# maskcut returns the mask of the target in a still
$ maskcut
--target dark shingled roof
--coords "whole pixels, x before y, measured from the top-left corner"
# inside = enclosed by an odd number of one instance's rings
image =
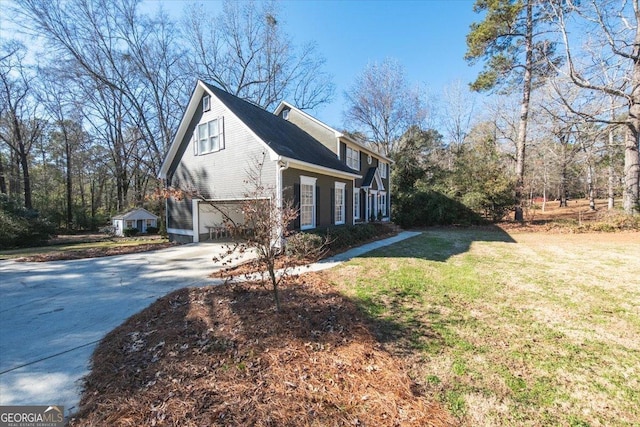
[[[375,174],[377,167],[374,166],[369,168],[362,182],[361,186],[364,187],[369,187],[372,185]]]
[[[205,82],[208,89],[214,94],[241,120],[260,138],[272,149],[278,154],[291,159],[298,160],[338,171],[353,174],[358,173],[339,160],[335,154],[310,135],[297,126],[253,104]]]

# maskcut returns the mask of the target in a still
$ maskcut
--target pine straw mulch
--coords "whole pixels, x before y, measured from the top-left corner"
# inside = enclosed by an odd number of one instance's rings
[[[271,291],[256,283],[232,284],[214,287],[182,289],[166,296],[128,320],[105,337],[95,350],[92,361],[93,369],[87,377],[79,411],[70,421],[71,426],[387,426],[453,426],[456,422],[439,404],[428,401],[408,376],[400,360],[392,357],[374,337],[374,325],[358,309],[356,304],[328,285],[321,274],[310,274],[289,280],[281,289],[282,310],[276,313]]]
[[[76,249],[64,251],[57,251],[32,255],[16,259],[17,262],[45,262],[63,260],[72,260],[88,258],[93,258],[136,253],[162,249],[175,245],[175,243],[165,242],[153,243],[135,245],[111,247],[99,247],[83,249]]]

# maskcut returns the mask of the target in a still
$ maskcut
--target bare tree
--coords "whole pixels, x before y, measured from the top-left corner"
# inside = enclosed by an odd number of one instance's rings
[[[574,109],[575,113],[590,121],[612,124],[624,124],[626,128],[625,142],[623,208],[628,215],[640,212],[639,197],[640,193],[640,156],[639,152],[640,124],[640,4],[638,0],[628,1],[595,0],[580,2],[569,0],[562,3],[563,8],[551,2],[558,26],[562,36],[567,67],[558,70],[566,75],[574,85],[582,89],[587,96],[597,93],[601,95],[608,95],[618,100],[611,109],[611,114],[620,106],[626,106],[628,113],[623,120],[615,120],[608,114],[595,115]],[[572,36],[574,29],[586,29],[593,37],[587,37],[580,47]],[[569,16],[577,18],[570,21]]]
[[[148,151],[150,168],[154,173],[158,171],[181,116],[185,79],[179,72],[177,65],[184,52],[177,49],[177,26],[160,10],[156,16],[143,15],[139,10],[140,0],[100,0],[96,2],[85,0],[17,0],[16,12],[24,21],[24,27],[35,36],[44,38],[58,62],[64,62],[77,79],[93,81],[98,86],[104,86],[121,95],[130,107],[126,112],[130,121],[134,123]]]
[[[334,88],[330,75],[323,71],[324,59],[318,53],[314,44],[308,44],[298,47],[291,43],[292,38],[284,32],[276,2],[270,0],[241,2],[225,0],[221,14],[213,14],[200,5],[191,6],[186,12],[185,25],[189,30],[184,35],[190,48],[185,71],[193,80],[202,79],[210,81],[236,96],[250,101],[266,109],[273,109],[282,99],[291,98],[293,103],[301,109],[312,109],[329,101],[333,95]]]
[[[475,115],[475,99],[473,94],[458,80],[446,86],[443,90],[443,99],[441,118],[444,127],[446,142],[455,146],[459,146],[464,142],[472,127]]]
[[[31,149],[35,141],[43,135],[44,122],[36,117],[36,106],[30,99],[31,89],[31,81],[33,76],[29,74],[24,64],[26,49],[21,43],[14,41],[3,41],[0,47],[0,102],[3,106],[3,113],[0,119],[0,139],[8,146],[15,156],[22,173],[22,179],[24,199],[24,206],[28,209],[33,209],[31,182],[29,170],[29,157]]]
[[[395,60],[388,58],[380,63],[371,63],[356,78],[354,83],[345,93],[346,106],[345,119],[346,123],[363,131],[367,137],[370,144],[379,152],[390,157],[398,151],[401,136],[414,125],[422,129],[427,116],[426,103],[420,90],[410,86],[406,78],[404,68]]]

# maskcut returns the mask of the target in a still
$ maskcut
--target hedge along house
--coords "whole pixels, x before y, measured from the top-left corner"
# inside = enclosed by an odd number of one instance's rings
[[[330,150],[359,177],[354,178],[352,191],[353,195],[353,214],[354,222],[367,222],[376,220],[389,221],[391,209],[391,167],[393,161],[370,148],[366,145],[341,132],[334,129],[283,100],[275,110],[275,114],[298,126],[311,135]]]
[[[137,208],[116,216],[112,217],[112,225],[115,236],[124,236],[124,230],[136,228],[141,233],[146,233],[149,227],[158,228],[158,216],[157,216],[143,208]]]
[[[248,172],[257,161],[263,162],[261,168],[262,185],[275,189],[276,203],[281,205],[284,198],[293,200],[299,211],[294,227],[303,231],[328,226],[354,223],[354,190],[356,181],[364,178],[359,169],[349,166],[346,161],[298,125],[204,82],[198,81],[160,171],[159,177],[164,180],[166,186],[186,190],[193,196],[180,199],[167,198],[167,231],[172,241],[195,242],[212,238],[212,231],[222,227],[223,217],[218,208],[231,208],[240,204],[246,198]],[[241,215],[235,210],[233,222],[242,223]]]

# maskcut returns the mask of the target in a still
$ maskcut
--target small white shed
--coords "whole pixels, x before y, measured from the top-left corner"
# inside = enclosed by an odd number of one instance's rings
[[[117,215],[112,218],[112,225],[116,236],[124,236],[124,230],[130,228],[136,228],[139,233],[146,233],[149,227],[158,227],[158,216],[155,215],[143,208],[136,208],[125,213]]]

